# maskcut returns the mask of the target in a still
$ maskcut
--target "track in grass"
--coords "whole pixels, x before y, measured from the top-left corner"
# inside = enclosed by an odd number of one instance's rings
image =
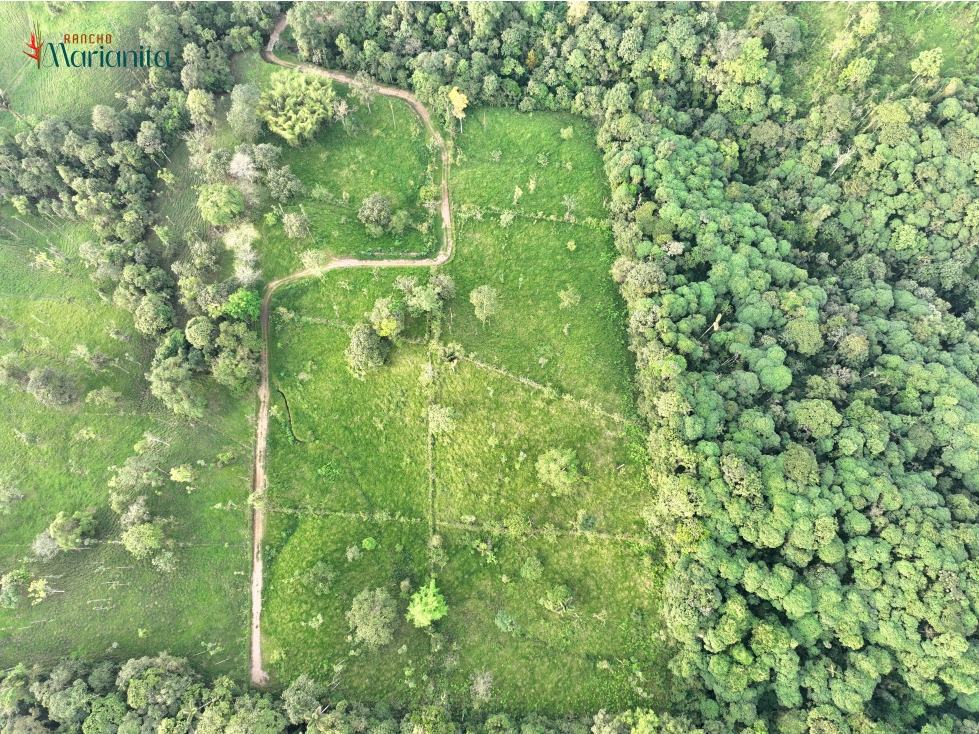
[[[448,183],[449,158],[444,142],[432,123],[428,111],[411,93],[395,88],[382,86],[377,89],[380,95],[399,98],[408,103],[424,122],[430,134],[442,150],[441,210],[443,243],[440,253],[435,257],[422,260],[398,260],[368,261],[349,258],[337,259],[322,267],[305,269],[269,283],[266,289],[261,308],[262,348],[260,359],[259,410],[257,424],[253,486],[256,497],[263,498],[266,485],[266,462],[270,400],[268,347],[269,343],[269,305],[276,290],[284,285],[306,278],[319,276],[328,271],[347,268],[402,267],[408,266],[427,267],[440,265],[448,261],[452,254],[453,245],[451,212]],[[250,678],[255,685],[264,685],[269,677],[262,667],[261,620],[263,576],[262,541],[265,525],[265,515],[262,501],[258,501],[253,512],[251,597],[252,601],[251,649]],[[349,84],[354,80],[349,75],[305,64],[295,65],[277,58],[272,50],[288,20],[284,16],[276,25],[263,55],[268,62],[328,77]]]

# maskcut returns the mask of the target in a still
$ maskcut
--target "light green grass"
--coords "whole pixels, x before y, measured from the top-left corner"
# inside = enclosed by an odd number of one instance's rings
[[[619,533],[643,533],[639,514],[647,498],[642,465],[632,457],[642,454],[637,432],[620,423],[561,399],[548,399],[541,391],[531,390],[512,379],[463,362],[443,378],[438,398],[441,404],[451,406],[459,413],[456,431],[436,445],[436,517],[441,521],[459,522],[463,517],[474,517],[481,523],[495,521],[510,525],[515,515],[539,528],[548,524],[566,530],[573,526],[580,509],[597,518],[597,530]],[[575,449],[582,478],[569,496],[557,497],[538,480],[535,467],[536,458],[551,448]]]
[[[312,143],[291,149],[281,138],[266,132],[261,140],[283,147],[282,163],[289,165],[305,186],[305,194],[289,202],[284,211],[305,211],[310,219],[311,239],[291,240],[285,237],[280,223],[268,226],[256,215],[262,238],[258,243],[265,280],[271,280],[301,268],[300,254],[307,250],[325,250],[336,255],[354,255],[362,257],[397,256],[424,256],[438,249],[441,236],[436,218],[418,204],[418,191],[430,179],[439,182],[433,155],[426,146],[427,135],[423,124],[405,102],[382,97],[375,98],[370,110],[351,95],[346,85],[333,83],[338,95],[347,98],[351,108],[359,108],[348,117],[346,128],[336,121],[326,124]],[[402,236],[386,235],[371,239],[356,216],[362,200],[378,191],[390,200],[394,209],[408,209],[413,225]],[[235,56],[233,69],[238,83],[251,82],[261,89],[268,85],[270,75],[281,69],[262,62],[256,52]],[[317,199],[311,194],[318,185],[332,199]],[[265,201],[260,209],[280,211],[277,204]]]
[[[118,108],[123,105],[114,97],[117,92],[127,92],[139,85],[144,71],[92,68],[64,69],[45,68],[37,69],[36,62],[21,53],[30,37],[33,20],[39,23],[43,40],[48,43],[60,42],[64,33],[113,33],[113,48],[127,49],[139,47],[138,29],[144,23],[149,4],[118,2],[63,3],[64,11],[52,16],[41,2],[0,2],[0,88],[9,92],[12,108],[25,117],[41,119],[48,115],[57,115],[78,122],[90,122],[92,107],[97,104],[107,104]],[[0,112],[0,125],[13,125],[13,115]]]
[[[663,574],[649,555],[619,543],[589,542],[579,537],[558,542],[498,540],[493,544],[497,562],[491,565],[472,549],[472,543],[486,537],[467,532],[444,531],[445,545],[450,560],[439,577],[452,610],[440,629],[447,638],[459,642],[458,663],[443,674],[456,700],[467,701],[471,671],[491,671],[495,690],[488,708],[556,716],[588,713],[598,709],[621,710],[637,706],[660,708],[666,701],[669,683],[665,668],[669,655],[659,635],[657,579]],[[567,585],[574,597],[572,613],[558,617],[537,602],[555,583]],[[537,582],[521,578],[520,569],[531,554],[542,562],[542,578]],[[519,636],[501,631],[493,621],[499,609],[507,612],[521,628]]]
[[[425,542],[428,530],[423,523],[386,522],[382,524],[339,517],[303,517],[273,514],[266,530],[268,554],[273,559],[266,574],[266,604],[263,610],[263,650],[278,681],[289,681],[303,672],[328,682],[333,676],[333,665],[339,662],[347,666],[342,675],[342,694],[356,699],[397,704],[415,701],[425,688],[412,690],[404,684],[404,668],[411,662],[423,664],[431,647],[424,632],[411,627],[404,618],[407,602],[400,595],[400,581],[410,579],[415,587],[426,580]],[[393,643],[379,650],[353,657],[348,654],[355,646],[347,639],[349,628],[344,615],[356,594],[366,589],[385,588],[399,604]],[[325,595],[316,596],[302,578],[319,560],[330,564],[338,576]],[[360,559],[348,562],[345,550],[352,545],[360,547],[367,536],[380,542],[374,551],[363,551]],[[323,624],[314,629],[308,624],[322,614]]]
[[[457,251],[453,259],[443,270],[454,277],[459,293],[444,334],[447,341],[459,342],[482,360],[595,403],[612,412],[630,412],[629,367],[632,362],[625,343],[622,306],[608,272],[611,259],[610,233],[558,222],[519,219],[503,230],[495,220],[456,224]],[[485,325],[478,321],[468,297],[473,289],[488,284],[499,293],[499,312]],[[559,293],[570,286],[581,297],[578,305],[562,310]],[[574,242],[574,251],[568,249],[568,242]]]
[[[888,84],[897,85],[905,83],[910,76],[910,63],[923,51],[939,47],[943,50],[942,74],[947,77],[971,74],[979,57],[975,31],[979,17],[979,9],[973,3],[942,3],[908,2],[891,5],[881,4],[880,34],[886,34],[889,39],[879,54],[876,75]],[[825,89],[827,78],[834,78],[842,70],[841,57],[833,59],[833,41],[846,29],[848,14],[858,19],[862,4],[822,3],[795,3],[790,11],[804,23],[803,50],[779,69],[783,77],[782,94],[805,103],[817,92],[825,95],[834,91]],[[735,12],[740,4],[732,4],[726,9],[728,14]]]
[[[438,366],[438,379],[428,386],[420,378],[436,331],[415,320],[384,366],[360,381],[348,374],[343,358],[349,327],[365,318],[376,298],[392,295],[393,278],[410,273],[426,281],[426,269],[338,270],[277,292],[272,304],[271,373],[275,411],[270,427],[266,605],[263,620],[266,659],[279,685],[303,671],[328,682],[338,661],[348,665],[339,678],[338,696],[405,703],[444,695],[453,707],[471,707],[470,675],[488,669],[494,676],[493,710],[563,713],[665,703],[669,686],[659,634],[658,601],[662,570],[639,513],[649,500],[640,431],[634,421],[621,307],[607,273],[613,255],[610,234],[597,220],[585,227],[581,209],[602,215],[601,163],[588,130],[579,120],[570,142],[558,134],[571,118],[488,111],[486,133],[474,115],[460,144],[463,155],[450,174],[453,206],[475,203],[484,209],[483,221],[456,222],[456,250],[442,270],[453,277],[459,291],[442,316],[440,342],[461,344],[466,359]],[[362,588],[384,586],[396,597],[405,578],[416,588],[433,569],[451,610],[431,641],[400,622],[391,646],[353,658],[344,614]],[[534,168],[537,148],[573,162],[562,183],[535,189],[543,218],[523,216],[503,230],[490,209]],[[536,477],[535,460],[551,447],[575,449],[582,477],[569,496],[555,497]],[[475,319],[468,292],[486,283],[500,292],[500,311],[486,326]],[[566,583],[575,593],[574,613],[561,618],[536,603],[549,586]],[[313,597],[301,577],[320,560],[332,564],[338,575],[326,597]],[[426,408],[434,402],[456,410],[456,428],[446,436],[429,439]],[[425,543],[433,525],[448,555],[444,567],[432,568]],[[369,535],[381,540],[381,547],[351,564],[344,551]],[[543,578],[535,583],[523,579],[518,570],[531,552],[543,560]],[[522,635],[505,635],[492,621],[501,608],[517,618]],[[577,222],[561,221],[565,192],[575,191]],[[570,286],[582,296],[576,307],[561,310],[558,292]],[[492,539],[496,563],[488,563],[472,544]],[[481,160],[479,151],[502,150],[501,164]],[[591,517],[592,531],[578,532],[579,511]],[[308,626],[322,613],[322,626]]]
[[[349,342],[345,326],[359,320],[372,308],[374,299],[389,293],[395,272],[381,269],[376,280],[369,270],[332,271],[319,281],[291,286],[276,296],[273,306],[286,308],[298,317],[287,323],[274,314],[270,343],[270,379],[277,416],[270,421],[269,499],[275,505],[361,512],[382,510],[418,517],[426,514],[428,497],[425,400],[418,380],[425,357],[425,347],[408,344],[396,349],[385,369],[372,374],[367,382],[356,379],[348,371],[342,354]],[[297,441],[290,441],[289,412]]]
[[[603,201],[609,196],[602,171],[602,158],[595,144],[594,129],[583,120],[569,114],[549,113],[518,114],[508,108],[478,108],[467,112],[462,135],[455,139],[457,167],[451,171],[453,202],[456,206],[465,203],[486,207],[523,210],[527,214],[543,213],[563,217],[566,211],[564,196],[572,196],[576,202],[573,212],[579,220],[604,216]],[[561,129],[572,128],[572,138],[561,138]],[[515,205],[513,198],[518,185],[523,192]],[[493,159],[496,151],[500,154],[498,162]]]
[[[39,219],[16,222],[5,209],[0,238],[0,313],[5,327],[0,335],[0,353],[22,350],[29,365],[48,364],[75,376],[81,394],[107,385],[123,395],[118,407],[106,409],[82,402],[63,408],[46,408],[26,393],[0,386],[0,409],[5,417],[0,432],[0,473],[16,482],[25,498],[0,518],[0,570],[25,567],[36,576],[52,576],[51,588],[64,590],[31,607],[27,601],[15,610],[0,610],[0,667],[22,662],[49,663],[64,656],[126,658],[165,649],[194,659],[208,673],[244,678],[248,659],[247,630],[249,550],[248,467],[252,436],[247,415],[254,407],[222,390],[204,385],[210,407],[206,418],[193,424],[177,419],[149,394],[143,375],[152,356],[152,345],[135,333],[130,316],[100,299],[75,253],[79,243],[92,234],[79,226],[63,228]],[[167,443],[160,469],[192,463],[198,476],[193,491],[172,482],[149,492],[151,512],[168,520],[166,533],[173,541],[179,569],[171,576],[163,576],[146,562],[136,562],[116,541],[120,534],[117,519],[108,507],[110,466],[122,464],[146,431]],[[26,561],[32,540],[63,510],[69,513],[87,507],[97,508],[96,543],[85,550],[64,552],[45,565]],[[60,274],[30,268],[35,252],[48,246],[48,238],[69,258]],[[113,362],[99,373],[67,357],[77,343],[103,351]],[[214,457],[225,450],[237,454],[239,460],[219,470]],[[112,339],[107,331],[115,327],[128,341]],[[36,234],[28,226],[47,227],[50,237]],[[205,653],[202,644],[213,643],[214,656]]]

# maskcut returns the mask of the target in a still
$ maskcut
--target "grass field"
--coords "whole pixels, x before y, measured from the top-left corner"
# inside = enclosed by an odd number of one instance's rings
[[[174,417],[150,396],[143,376],[153,349],[133,331],[130,316],[99,298],[76,254],[78,245],[93,234],[80,226],[64,228],[42,220],[18,221],[5,209],[0,227],[0,353],[22,350],[29,365],[49,364],[74,376],[81,401],[65,408],[47,408],[25,393],[0,386],[0,408],[5,416],[0,432],[0,474],[26,496],[0,518],[0,571],[26,567],[35,577],[46,576],[55,592],[35,606],[26,601],[14,610],[0,609],[0,668],[20,662],[50,662],[65,656],[124,659],[165,649],[194,659],[209,674],[227,673],[241,680],[247,670],[248,494],[252,432],[247,418],[253,407],[223,391],[210,390],[208,418],[192,426]],[[120,532],[116,516],[108,507],[110,467],[123,463],[147,430],[160,441],[160,471],[165,476],[173,465],[192,464],[197,478],[192,487],[167,481],[150,493],[150,512],[168,519],[166,535],[173,540],[178,570],[165,576],[145,562],[137,562],[117,543]],[[63,510],[69,513],[89,507],[97,508],[96,542],[82,550],[63,552],[45,564],[29,561],[31,541]],[[103,370],[95,371],[69,355],[79,343],[110,358]],[[102,408],[83,402],[86,392],[108,386],[122,395],[116,407]],[[34,267],[35,255],[53,244],[64,256],[56,272]],[[230,450],[239,459],[218,469],[215,455]]]
[[[876,73],[892,77],[890,83],[899,84],[906,80],[911,62],[923,51],[941,47],[943,54],[941,69],[944,76],[960,76],[972,73],[979,56],[973,30],[979,20],[979,9],[973,3],[943,3],[907,2],[890,5],[880,4],[879,31],[863,40],[856,39],[856,49],[886,39],[886,51],[880,55]],[[809,100],[815,92],[825,94],[825,80],[833,69],[838,74],[845,65],[839,60],[850,57],[840,55],[835,42],[848,31],[852,32],[860,18],[858,13],[866,6],[824,2],[820,3],[798,3],[790,11],[804,23],[803,50],[797,63],[784,65],[782,92],[785,96],[798,100]],[[747,17],[748,4],[733,3],[721,8],[721,17],[730,20]]]
[[[356,255],[361,257],[402,256],[423,256],[437,249],[441,241],[440,226],[435,217],[418,204],[419,189],[439,175],[433,154],[426,147],[426,134],[423,124],[405,102],[379,97],[372,103],[370,111],[353,96],[346,85],[333,83],[338,95],[347,99],[351,108],[356,108],[344,124],[334,121],[324,126],[312,144],[290,149],[281,138],[266,132],[262,140],[283,147],[282,159],[305,184],[305,193],[291,201],[282,210],[273,202],[263,202],[263,211],[271,209],[278,213],[302,210],[309,216],[311,238],[304,240],[290,240],[284,235],[281,223],[270,225],[257,221],[262,236],[263,276],[269,281],[301,268],[299,255],[306,250],[320,250],[335,255]],[[388,198],[395,210],[407,209],[413,222],[400,237],[388,234],[374,239],[369,237],[357,214],[363,199],[378,191]],[[280,69],[262,61],[256,52],[236,56],[233,69],[238,83],[250,82],[261,88],[267,85],[270,75]]]
[[[641,440],[629,394],[629,358],[621,332],[622,310],[607,273],[613,254],[611,235],[602,224],[601,163],[587,125],[559,115],[525,115],[498,110],[476,111],[466,120],[450,182],[456,219],[456,251],[443,270],[455,279],[458,295],[446,308],[439,328],[416,320],[397,342],[386,365],[360,381],[348,374],[343,357],[350,326],[361,320],[399,275],[428,276],[424,268],[337,271],[284,288],[273,300],[270,348],[273,412],[270,434],[266,585],[263,630],[267,666],[281,683],[304,671],[326,682],[343,663],[338,691],[348,697],[403,703],[442,698],[459,707],[471,706],[472,675],[491,673],[493,708],[554,713],[664,702],[669,688],[656,608],[662,570],[639,515],[648,498]],[[356,594],[365,588],[389,588],[402,614],[390,646],[353,656],[344,615]],[[434,570],[451,611],[430,636],[404,623],[407,598]],[[549,448],[575,449],[582,478],[570,495],[556,496],[537,479],[534,461]],[[500,311],[485,325],[476,319],[467,294],[486,283],[499,290]],[[426,411],[435,403],[455,410],[455,427],[449,435],[430,436]],[[571,611],[558,615],[537,603],[547,590],[562,583],[575,595]],[[461,345],[463,358],[451,365],[432,359],[429,340]],[[333,571],[327,593],[315,595],[313,571],[322,561]],[[513,208],[514,187],[524,189],[514,222],[503,228],[498,212]],[[367,538],[379,543],[350,562],[346,550]],[[521,630],[505,632],[494,621],[502,609]],[[530,556],[541,562],[539,578],[520,573]],[[440,538],[445,557],[434,557],[427,544],[433,533]],[[579,297],[562,310],[559,292],[571,290]],[[429,364],[435,369],[435,380],[421,379]],[[457,215],[479,208],[483,219]],[[575,197],[570,218],[564,196]]]
[[[42,119],[47,115],[54,114],[76,121],[89,121],[92,107],[97,104],[121,106],[115,98],[116,92],[127,92],[139,85],[141,72],[130,70],[111,71],[97,68],[59,69],[38,69],[35,62],[21,53],[31,34],[34,20],[40,26],[42,39],[48,42],[59,42],[64,33],[113,33],[113,44],[122,44],[126,48],[139,48],[138,28],[143,24],[149,4],[118,2],[60,3],[64,10],[53,16],[42,2],[0,2],[0,89],[8,91],[12,108],[23,116]],[[0,112],[0,126],[11,125],[14,120],[12,115]]]

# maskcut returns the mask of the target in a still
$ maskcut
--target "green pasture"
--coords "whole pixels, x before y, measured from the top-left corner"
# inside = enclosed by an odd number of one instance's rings
[[[492,707],[511,711],[580,712],[602,705],[620,707],[665,702],[668,689],[657,607],[662,568],[639,515],[649,498],[640,428],[634,422],[622,320],[622,308],[608,274],[614,247],[602,221],[601,163],[588,127],[576,120],[574,135],[561,137],[571,118],[488,110],[484,133],[481,110],[468,118],[450,175],[457,249],[441,271],[452,275],[458,290],[437,324],[415,320],[393,346],[387,363],[361,381],[349,374],[343,358],[351,325],[365,319],[377,298],[391,296],[397,276],[430,277],[428,268],[365,268],[338,270],[285,288],[273,298],[270,350],[273,409],[269,438],[267,559],[263,636],[266,665],[279,685],[304,672],[325,682],[336,679],[342,696],[403,704],[438,695],[460,707],[471,706],[472,675],[489,672],[493,679]],[[355,647],[343,615],[363,588],[388,588],[403,616],[408,601],[401,582],[414,589],[434,572],[451,610],[427,635],[399,621],[392,644],[372,653]],[[507,208],[501,196],[538,170],[537,151],[558,163],[573,163],[552,179],[542,175],[533,194],[541,207],[502,227],[495,207]],[[569,495],[557,496],[536,477],[535,460],[550,448],[574,449],[580,478]],[[485,324],[476,320],[468,293],[487,284],[498,290],[500,311]],[[575,598],[568,612],[557,615],[537,602],[549,588],[566,584]],[[430,437],[426,412],[433,403],[454,409],[454,430]],[[333,569],[328,593],[314,594],[310,574],[319,562]],[[432,358],[430,340],[461,347],[452,363]],[[371,536],[380,546],[349,562],[346,552]],[[531,554],[542,563],[540,578],[525,578],[520,571]],[[521,631],[503,631],[494,621],[500,609],[515,619]],[[427,548],[433,529],[443,545],[441,558]],[[580,296],[566,309],[558,292],[570,290]],[[457,215],[480,207],[483,219]],[[576,197],[570,218],[563,197]],[[421,379],[430,364],[436,379]]]
[[[22,53],[31,35],[34,21],[38,23],[45,43],[59,43],[65,33],[113,33],[113,48],[139,48],[138,30],[145,20],[149,3],[109,2],[76,3],[0,2],[0,88],[8,92],[12,109],[25,117],[41,120],[48,115],[57,115],[79,122],[90,121],[92,106],[100,104],[122,107],[115,97],[118,92],[126,93],[139,85],[143,70],[88,68],[66,69],[37,68],[36,62]],[[0,112],[0,126],[11,126],[15,120],[11,114]],[[57,8],[54,14],[49,8]]]
[[[262,210],[275,213],[277,221],[271,225],[256,217],[263,240],[259,241],[264,279],[270,281],[301,268],[300,254],[309,250],[361,257],[421,257],[436,251],[441,243],[440,220],[419,204],[419,189],[428,183],[438,183],[441,175],[434,153],[428,149],[425,125],[404,101],[377,96],[369,108],[352,95],[348,86],[334,82],[335,91],[354,109],[343,125],[338,120],[325,124],[313,143],[291,149],[281,138],[266,132],[261,140],[283,147],[282,165],[287,163],[304,184],[305,192],[281,208],[276,202],[263,201]],[[394,210],[407,209],[412,223],[401,236],[385,235],[372,240],[356,216],[363,200],[376,191],[388,198]],[[237,56],[233,67],[237,83],[254,83],[260,90],[268,84],[270,75],[281,69],[262,61],[255,51]],[[310,239],[292,240],[284,236],[281,224],[282,213],[302,210],[310,217]]]
[[[54,592],[35,606],[25,602],[14,610],[0,610],[0,666],[7,667],[21,661],[50,663],[64,656],[126,658],[166,649],[202,664],[206,672],[244,678],[248,659],[247,628],[249,563],[249,514],[245,503],[249,490],[252,431],[247,419],[253,405],[212,387],[207,394],[210,408],[205,419],[192,425],[171,415],[150,395],[143,374],[152,356],[152,347],[133,330],[130,315],[101,300],[76,254],[88,231],[38,219],[17,221],[5,209],[0,234],[0,353],[23,351],[28,366],[47,364],[73,376],[80,401],[63,408],[45,407],[25,393],[1,386],[0,475],[14,483],[25,496],[0,518],[0,571],[22,568],[48,579]],[[173,465],[192,464],[196,481],[189,485],[165,481],[162,486],[148,489],[150,512],[163,519],[178,563],[173,575],[163,575],[147,562],[136,562],[116,541],[121,533],[116,516],[108,507],[110,467],[122,464],[147,431],[158,441],[161,473],[166,476]],[[72,512],[90,507],[97,508],[95,543],[77,551],[62,552],[46,564],[31,561],[30,543],[61,511]],[[70,354],[77,344],[107,355],[109,363],[97,372]],[[123,396],[113,408],[83,402],[88,391],[108,386]],[[45,251],[57,265],[55,272],[37,264],[37,254]],[[216,455],[231,451],[238,459],[223,468],[216,467]],[[53,245],[65,258],[49,255]]]

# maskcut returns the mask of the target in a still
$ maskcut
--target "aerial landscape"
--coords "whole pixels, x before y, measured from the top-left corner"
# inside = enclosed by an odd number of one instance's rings
[[[0,734],[904,734],[979,734],[979,2],[75,2],[0,2]]]

